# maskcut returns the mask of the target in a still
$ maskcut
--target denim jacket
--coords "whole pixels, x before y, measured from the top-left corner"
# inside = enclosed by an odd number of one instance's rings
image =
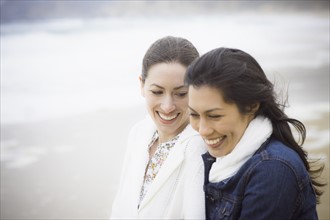
[[[316,196],[308,173],[302,161],[296,152],[277,140],[269,139],[258,150],[239,170],[234,176],[218,183],[210,183],[208,179],[211,166],[215,159],[208,153],[202,155],[205,169],[205,174],[204,187],[206,207],[206,219],[219,219],[274,220],[296,219],[303,220],[309,220],[318,219],[316,208]]]

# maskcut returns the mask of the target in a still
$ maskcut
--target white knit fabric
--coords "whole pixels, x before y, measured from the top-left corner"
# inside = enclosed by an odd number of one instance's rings
[[[213,183],[219,182],[235,175],[241,167],[260,147],[270,136],[272,133],[272,125],[269,119],[261,116],[257,116],[254,120],[251,121],[238,144],[234,148],[231,153],[222,157],[216,158],[216,162],[214,162],[211,168],[209,176],[209,181]]]

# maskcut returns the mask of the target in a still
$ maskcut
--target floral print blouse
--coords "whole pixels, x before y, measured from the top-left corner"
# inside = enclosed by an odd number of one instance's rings
[[[175,144],[179,137],[179,135],[177,135],[169,141],[161,144],[157,146],[157,148],[153,156],[149,161],[147,166],[143,185],[142,186],[140,195],[139,204],[140,204],[147,192],[152,182],[155,178],[157,174],[164,162],[168,156],[171,149]],[[151,147],[158,139],[159,137],[157,130],[154,134],[150,143],[148,146],[149,152]]]

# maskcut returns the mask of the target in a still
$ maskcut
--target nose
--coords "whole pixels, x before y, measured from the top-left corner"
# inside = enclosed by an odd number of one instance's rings
[[[161,108],[164,112],[164,113],[168,113],[172,112],[175,108],[175,104],[173,99],[172,96],[165,96],[163,100],[162,99]]]
[[[199,124],[198,131],[201,136],[204,137],[210,136],[212,134],[213,130],[209,124],[205,119],[201,119],[199,122]]]

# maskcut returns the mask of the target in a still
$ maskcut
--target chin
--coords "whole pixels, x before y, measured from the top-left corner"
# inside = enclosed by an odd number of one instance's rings
[[[209,154],[214,157],[217,158],[217,157],[221,157],[222,155],[218,152],[208,149]]]

